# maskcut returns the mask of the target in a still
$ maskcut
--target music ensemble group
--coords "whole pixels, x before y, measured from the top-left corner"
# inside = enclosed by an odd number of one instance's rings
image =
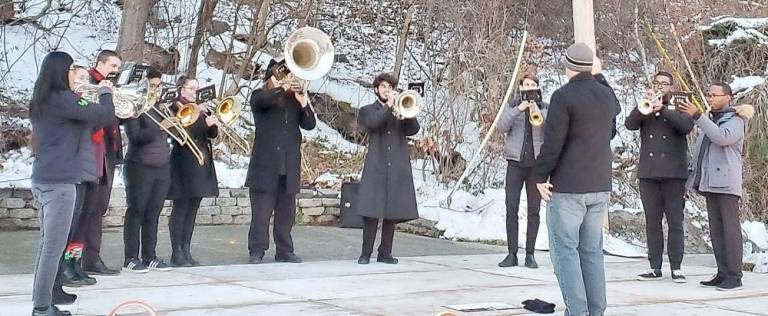
[[[90,70],[76,65],[65,52],[50,52],[43,61],[30,104],[35,153],[31,187],[40,213],[41,244],[35,265],[32,315],[70,315],[55,305],[72,303],[76,297],[63,291],[62,286],[84,286],[97,282],[91,275],[118,275],[100,259],[101,219],[107,210],[116,166],[122,163],[127,202],[123,234],[125,249],[122,271],[135,273],[198,265],[191,252],[194,223],[202,198],[219,195],[211,141],[223,133],[222,117],[208,104],[197,101],[198,82],[191,73],[177,80],[174,100],[151,99],[150,109],[129,117],[118,115],[130,102],[131,92],[116,86],[106,77],[121,70],[122,58],[113,51],[103,50]],[[622,108],[601,72],[600,62],[589,47],[580,42],[568,48],[565,59],[568,82],[553,93],[549,105],[536,99],[518,97],[504,109],[499,125],[505,135],[507,232],[509,253],[498,266],[518,266],[518,207],[523,186],[528,198],[525,267],[538,268],[534,255],[541,198],[548,201],[547,221],[552,262],[569,315],[601,315],[606,307],[602,217],[609,204],[612,173],[611,139],[616,135],[616,117]],[[667,217],[669,261],[672,281],[686,282],[680,268],[683,257],[683,212],[686,190],[705,195],[718,274],[700,284],[726,290],[741,288],[741,239],[738,202],[741,194],[742,150],[749,111],[734,111],[728,84],[711,84],[706,95],[712,110],[707,114],[689,100],[671,98],[675,83],[671,74],[659,71],[645,100],[629,114],[624,125],[631,130],[640,130],[642,137],[638,175],[647,225],[650,271],[637,276],[641,280],[662,279],[663,244],[662,218]],[[256,128],[245,186],[249,187],[252,215],[248,237],[249,263],[260,264],[269,245],[269,219],[274,215],[273,232],[277,262],[299,263],[291,235],[300,183],[302,129],[312,130],[317,122],[303,82],[296,80],[309,64],[287,55],[285,60],[271,60],[264,74],[262,87],[253,91],[249,101]],[[370,137],[355,209],[364,219],[362,248],[358,263],[369,264],[380,220],[383,233],[375,261],[390,264],[399,263],[392,253],[395,224],[418,218],[407,137],[418,133],[420,125],[399,96],[397,78],[385,72],[372,81],[377,100],[359,110],[359,122]],[[158,218],[166,200],[172,200],[169,228],[172,252],[168,265],[156,255]],[[145,74],[146,94],[158,96],[163,89],[160,72],[150,68]],[[701,130],[689,165],[686,137],[695,125]],[[519,79],[520,91],[538,91],[538,80],[533,73]],[[127,136],[127,150],[124,156],[120,125]]]

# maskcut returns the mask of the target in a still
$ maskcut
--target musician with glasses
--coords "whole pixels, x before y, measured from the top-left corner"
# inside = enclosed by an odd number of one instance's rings
[[[666,217],[668,229],[667,248],[672,280],[677,283],[685,283],[686,279],[681,269],[684,252],[684,228],[685,182],[688,176],[687,137],[693,127],[693,119],[674,108],[674,104],[669,103],[674,84],[673,77],[669,72],[661,71],[654,76],[652,89],[647,92],[643,101],[651,104],[641,104],[630,112],[625,121],[625,125],[628,130],[640,130],[641,136],[640,156],[637,172],[642,203],[645,212],[648,255],[650,270],[637,276],[637,280],[658,280],[663,278],[662,268],[664,248],[664,241],[662,219]],[[638,107],[650,105],[650,113],[643,114]]]
[[[125,159],[123,174],[125,183],[127,206],[125,215],[123,235],[125,249],[124,256],[123,271],[137,273],[142,273],[151,270],[165,271],[171,268],[156,255],[157,234],[159,217],[169,190],[171,178],[170,169],[170,149],[168,134],[157,122],[161,123],[166,128],[170,128],[171,122],[166,120],[154,111],[149,111],[137,117],[125,120],[124,124],[129,143]],[[147,75],[150,92],[159,96],[162,90],[161,73],[153,68],[149,68]]]
[[[99,103],[92,103],[80,97],[74,93],[78,77],[87,75],[85,71],[73,65],[73,59],[67,53],[55,51],[48,54],[42,62],[39,75],[36,81],[29,107],[34,143],[35,156],[31,179],[31,189],[40,214],[40,245],[36,259],[32,294],[33,306],[32,316],[71,315],[60,310],[54,305],[72,303],[77,297],[63,292],[57,272],[66,244],[76,206],[77,184],[98,179],[93,152],[93,145],[90,141],[92,127],[113,123],[115,119],[111,85],[105,82],[94,93]]]
[[[217,197],[219,192],[211,142],[218,136],[218,121],[216,117],[208,114],[203,105],[197,103],[198,80],[184,75],[178,78],[179,96],[177,101],[171,108],[174,113],[188,113],[189,117],[184,122],[186,130],[190,137],[189,141],[202,153],[203,160],[201,165],[198,157],[190,150],[189,145],[184,145],[174,141],[170,159],[170,173],[171,183],[167,198],[173,201],[172,211],[169,220],[169,232],[172,249],[171,266],[195,266],[199,263],[191,256],[191,240],[193,235],[196,216],[203,197]]]
[[[742,250],[743,246],[739,210],[739,203],[742,192],[743,148],[746,135],[747,119],[739,114],[735,108],[730,105],[733,97],[731,87],[724,83],[716,83],[709,86],[707,93],[707,100],[711,108],[709,115],[703,113],[693,104],[686,102],[680,106],[683,112],[693,119],[700,132],[693,153],[692,170],[687,182],[687,188],[704,196],[706,200],[712,246],[717,265],[717,274],[709,280],[699,282],[703,286],[725,291],[742,289]]]

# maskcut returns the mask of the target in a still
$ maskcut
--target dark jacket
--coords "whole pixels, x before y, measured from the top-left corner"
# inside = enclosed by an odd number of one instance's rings
[[[607,86],[602,75],[593,76],[588,73],[579,73],[552,95],[544,132],[544,140],[534,173],[538,183],[542,183],[550,179],[554,192],[565,193],[581,193],[610,192],[612,176],[612,151],[610,145],[611,138],[615,135],[615,118],[620,110],[620,106],[612,89]]]
[[[81,99],[71,91],[61,91],[53,92],[44,107],[42,116],[32,116],[31,120],[35,147],[35,159],[33,163],[32,181],[36,183],[63,183],[72,184],[96,180],[97,173],[91,140],[92,127],[113,122],[114,118],[114,109],[111,93],[109,89],[104,88],[99,90],[99,104],[93,104]]]
[[[357,199],[361,201],[356,209],[360,216],[405,221],[419,218],[415,194],[407,136],[414,135],[419,131],[420,127],[416,119],[397,120],[391,110],[377,101],[360,109],[359,114],[359,125],[368,133],[369,139],[366,157]]]
[[[693,154],[691,173],[686,185],[688,189],[702,193],[709,193],[728,194],[742,196],[743,149],[747,126],[747,122],[735,113],[733,108],[727,108],[714,123],[707,115],[702,115],[694,122],[700,130]],[[699,176],[699,186],[693,186],[698,173],[702,173]]]
[[[643,179],[661,179],[665,178],[680,179],[686,179],[688,175],[688,145],[686,136],[692,129],[694,124],[692,119],[686,115],[676,110],[668,109],[666,106],[656,114],[644,115],[635,107],[626,118],[625,125],[628,130],[640,130],[641,136],[640,158],[638,166],[637,177]]]
[[[282,172],[286,177],[286,194],[297,194],[300,188],[301,156],[300,148],[302,140],[302,135],[300,129],[311,130],[315,128],[316,124],[315,114],[310,106],[302,108],[292,93],[286,93],[281,87],[267,90],[257,89],[251,95],[250,102],[255,124],[255,136],[245,185],[252,190],[273,193],[278,192],[279,180]]]
[[[107,124],[100,126],[95,126],[95,129],[104,128],[103,139],[103,145],[98,145],[103,147],[105,167],[112,167],[106,170],[112,170],[117,164],[121,164],[123,160],[122,138],[120,128],[120,122],[117,120],[113,120]],[[105,79],[96,69],[92,68],[88,70],[91,77],[90,80],[92,84],[96,84]]]
[[[519,97],[511,101],[505,109],[498,124],[499,131],[505,135],[504,156],[505,160],[511,160],[519,163],[523,149],[523,145],[526,135],[526,130],[528,115],[524,112],[519,111],[517,108],[522,101]],[[534,157],[538,156],[540,152],[540,148],[543,143],[543,129],[546,122],[540,126],[532,126],[532,133],[534,153]],[[549,104],[542,102],[537,106],[539,106],[542,116],[546,119]]]
[[[138,117],[125,120],[124,125],[129,142],[125,160],[131,162],[154,167],[160,167],[165,165],[169,162],[171,149],[168,140],[168,134],[155,122],[147,115],[151,115],[158,122],[162,122],[162,118],[155,114],[153,110]]]
[[[215,125],[208,127],[204,121],[207,116],[205,112],[201,112],[197,121],[185,128],[203,155],[204,163],[201,167],[197,159],[186,145],[182,146],[174,141],[170,159],[171,167],[171,185],[168,195],[168,199],[174,200],[175,199],[196,198],[218,196],[218,183],[212,153],[212,148],[210,140],[218,137],[218,127]]]

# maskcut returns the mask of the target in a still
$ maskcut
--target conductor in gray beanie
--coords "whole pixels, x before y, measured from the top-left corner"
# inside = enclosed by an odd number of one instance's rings
[[[618,100],[601,73],[601,61],[594,57],[594,52],[585,43],[575,43],[568,48],[565,56],[566,70],[569,81],[552,95],[546,124],[544,128],[544,141],[534,170],[534,174],[541,197],[548,202],[547,223],[549,238],[550,256],[566,307],[565,315],[603,315],[606,308],[605,272],[604,268],[602,220],[609,203],[611,188],[611,164],[612,156],[610,141],[616,133],[616,117],[620,110]]]

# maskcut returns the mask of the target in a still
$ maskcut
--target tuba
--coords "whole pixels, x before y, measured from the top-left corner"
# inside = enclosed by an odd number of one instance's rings
[[[286,66],[290,72],[282,78],[278,78],[282,83],[289,83],[294,92],[302,94],[306,92],[309,81],[321,78],[329,72],[334,62],[335,54],[335,50],[330,38],[327,34],[316,28],[310,27],[302,27],[291,34],[284,45],[284,53]]]
[[[395,96],[395,100],[393,109],[393,113],[399,120],[406,119],[411,119],[417,117],[421,110],[422,104],[423,106],[423,101],[420,94],[413,90],[405,90]]]

